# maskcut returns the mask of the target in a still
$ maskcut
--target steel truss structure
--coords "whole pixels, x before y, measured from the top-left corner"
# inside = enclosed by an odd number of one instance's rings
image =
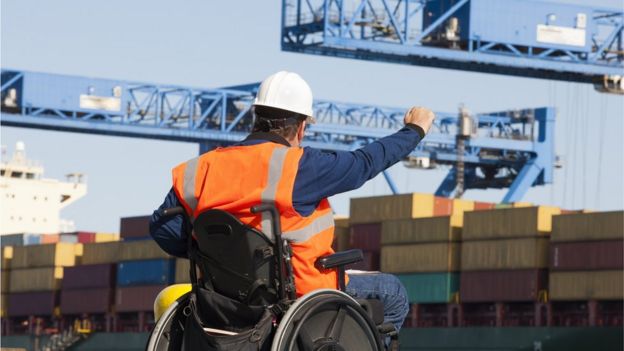
[[[128,82],[9,70],[2,70],[1,103],[2,111],[0,121],[2,125],[31,128],[199,143],[201,153],[220,145],[228,145],[242,140],[250,130],[253,119],[251,107],[259,83],[231,88],[207,89]],[[451,196],[455,190],[455,177],[458,158],[462,159],[465,170],[464,189],[509,188],[503,202],[519,201],[529,187],[551,183],[554,164],[554,126],[555,112],[553,108],[529,109],[471,115],[472,129],[462,148],[463,153],[458,156],[457,137],[459,130],[459,113],[436,113],[437,118],[432,130],[405,161],[405,165],[426,168],[445,165],[450,171],[437,191],[438,195]],[[317,122],[307,128],[305,145],[326,150],[354,150],[396,131],[402,126],[405,109],[324,101],[314,101],[314,109]],[[394,193],[399,191],[388,173],[383,173]]]
[[[283,0],[281,44],[282,50],[286,51],[444,68],[529,77],[592,83],[602,86],[606,76],[624,89],[624,57],[623,40],[624,14],[622,9],[606,9],[530,1],[509,0],[495,4],[496,0]],[[577,14],[577,28],[551,25],[550,21],[557,24],[556,11]],[[536,40],[535,28],[544,31]],[[493,6],[500,6],[495,10],[487,10]],[[509,22],[518,23],[515,29]],[[478,23],[481,31],[474,29]],[[503,6],[512,6],[507,11]]]

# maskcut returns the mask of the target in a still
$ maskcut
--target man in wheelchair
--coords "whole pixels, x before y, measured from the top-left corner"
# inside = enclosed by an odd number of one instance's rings
[[[192,290],[170,306],[158,322],[148,343],[148,350],[375,350],[397,347],[396,337],[409,308],[405,289],[395,276],[376,272],[345,272],[345,265],[362,259],[358,249],[336,254],[331,248],[334,228],[333,215],[327,197],[354,189],[407,156],[427,133],[435,117],[429,109],[414,107],[405,114],[405,128],[353,152],[327,152],[300,146],[307,123],[313,123],[312,93],[306,82],[297,74],[281,71],[268,77],[261,84],[253,107],[254,121],[253,132],[239,144],[213,150],[173,168],[173,185],[164,202],[151,218],[150,233],[162,249],[172,255],[190,258]]]

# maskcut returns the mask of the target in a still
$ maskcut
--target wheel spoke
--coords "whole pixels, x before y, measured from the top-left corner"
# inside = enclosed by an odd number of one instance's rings
[[[342,330],[346,314],[346,310],[344,306],[341,306],[338,311],[336,315],[336,316],[332,322],[330,329],[329,336],[331,338],[334,340],[338,341]]]
[[[297,336],[297,344],[300,351],[313,351],[314,343],[313,339],[312,338],[307,331],[305,327],[302,326]]]

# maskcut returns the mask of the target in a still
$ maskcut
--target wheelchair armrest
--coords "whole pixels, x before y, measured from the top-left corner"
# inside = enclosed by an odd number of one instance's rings
[[[323,269],[329,269],[346,265],[362,261],[363,259],[363,255],[362,250],[358,249],[353,249],[351,250],[343,251],[319,258],[316,262],[317,266]]]

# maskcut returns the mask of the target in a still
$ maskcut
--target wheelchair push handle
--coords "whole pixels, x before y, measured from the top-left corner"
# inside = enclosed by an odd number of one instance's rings
[[[160,211],[160,215],[166,217],[168,217],[180,214],[185,214],[185,212],[184,208],[180,206],[176,206],[176,207],[161,209]]]

